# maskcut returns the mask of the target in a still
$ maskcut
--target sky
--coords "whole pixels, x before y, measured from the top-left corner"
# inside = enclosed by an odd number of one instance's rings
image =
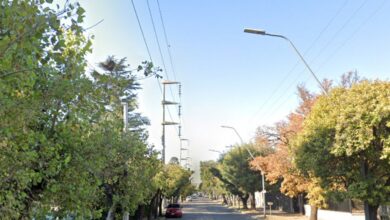
[[[257,126],[270,125],[286,118],[298,105],[297,86],[303,85],[313,92],[320,92],[318,85],[290,45],[284,39],[244,33],[243,28],[263,29],[270,33],[281,34],[289,38],[303,55],[317,76],[321,79],[326,78],[338,82],[342,74],[351,71],[357,71],[360,76],[370,79],[389,80],[390,74],[390,3],[386,0],[323,0],[319,1],[305,0],[296,1],[274,0],[244,0],[240,1],[226,0],[159,0],[163,20],[168,40],[166,41],[158,7],[157,0],[149,0],[150,9],[163,56],[163,61],[161,58],[146,0],[133,0],[154,65],[162,68],[164,80],[176,80],[182,83],[182,138],[188,138],[189,142],[183,142],[183,147],[189,148],[189,152],[182,153],[192,158],[192,169],[199,170],[199,161],[218,159],[219,154],[208,150],[227,151],[226,146],[240,143],[240,139],[233,130],[221,128],[221,124],[234,127],[246,143],[254,137]],[[86,11],[85,27],[93,27],[87,30],[87,36],[94,36],[92,53],[87,57],[92,67],[110,55],[114,55],[118,58],[126,57],[130,65],[135,67],[145,60],[150,59],[130,0],[95,1],[79,0]],[[148,128],[150,144],[154,144],[157,150],[161,150],[162,118],[162,94],[157,79],[152,78],[140,81],[143,89],[138,92],[139,112],[150,119],[151,124]],[[166,156],[167,160],[173,156],[179,157],[180,144],[177,126],[166,126]],[[172,85],[167,91],[167,100],[179,101],[178,86]],[[177,107],[171,106],[166,118],[170,121],[178,121]],[[172,56],[172,66],[169,57],[169,51]]]

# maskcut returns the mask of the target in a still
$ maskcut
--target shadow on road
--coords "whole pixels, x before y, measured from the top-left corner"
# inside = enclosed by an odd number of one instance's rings
[[[198,199],[188,203],[183,203],[183,218],[181,219],[188,220],[249,220],[258,219],[260,218],[255,218],[256,214],[242,214],[233,209],[230,209],[214,201],[206,199]]]

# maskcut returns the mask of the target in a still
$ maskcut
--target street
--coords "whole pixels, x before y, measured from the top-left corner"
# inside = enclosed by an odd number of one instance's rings
[[[205,198],[200,198],[189,202],[183,203],[183,215],[182,219],[187,220],[251,220],[255,218],[248,214],[242,214],[234,210],[221,205],[221,204],[214,201],[209,200]]]

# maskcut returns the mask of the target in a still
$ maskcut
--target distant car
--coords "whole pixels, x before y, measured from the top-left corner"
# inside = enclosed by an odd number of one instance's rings
[[[165,217],[167,218],[172,217],[177,217],[181,218],[183,214],[182,211],[180,204],[176,204],[177,203],[173,204],[169,204],[166,209]]]
[[[188,202],[192,201],[192,197],[191,196],[187,196],[185,201]]]

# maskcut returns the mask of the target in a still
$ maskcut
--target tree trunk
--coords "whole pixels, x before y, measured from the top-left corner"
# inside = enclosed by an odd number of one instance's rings
[[[364,204],[364,210],[365,216],[365,220],[377,220],[377,214],[378,206],[374,206],[367,203],[369,202],[365,201]]]
[[[139,220],[140,220],[144,219],[145,207],[145,205],[139,205]]]
[[[115,204],[113,204],[110,208],[107,214],[106,219],[107,220],[114,220],[114,214],[115,208]]]
[[[366,201],[364,201],[364,208],[365,216],[365,220],[377,220],[377,212],[378,206],[375,206],[371,205]],[[368,162],[366,160],[362,160],[361,162],[361,166],[360,170],[361,176],[367,179],[367,175],[368,177],[370,173],[369,166]]]
[[[149,208],[148,212],[147,217],[148,220],[152,220],[153,218],[155,219],[157,218],[158,208],[158,203],[157,199],[159,195],[159,188],[151,200],[149,204]]]
[[[315,206],[311,205],[310,218],[310,220],[317,220],[318,214],[318,208]]]
[[[251,203],[251,209],[256,209],[256,203],[255,196],[255,192],[252,192],[251,195],[251,201],[250,199]]]
[[[223,201],[223,205],[229,204],[228,203],[228,202],[225,194],[222,194]]]
[[[243,209],[248,209],[247,203],[249,196],[247,193],[246,195],[242,196],[240,196],[240,198],[243,204]]]
[[[302,213],[300,214],[305,215],[304,204],[303,198],[303,194],[302,193],[298,195],[298,199],[299,213]]]
[[[159,216],[163,216],[162,211],[162,196],[161,193],[158,197],[159,201],[158,202],[159,212]]]
[[[123,218],[121,219],[125,220],[129,220],[129,212],[125,211],[124,213],[123,211]]]

